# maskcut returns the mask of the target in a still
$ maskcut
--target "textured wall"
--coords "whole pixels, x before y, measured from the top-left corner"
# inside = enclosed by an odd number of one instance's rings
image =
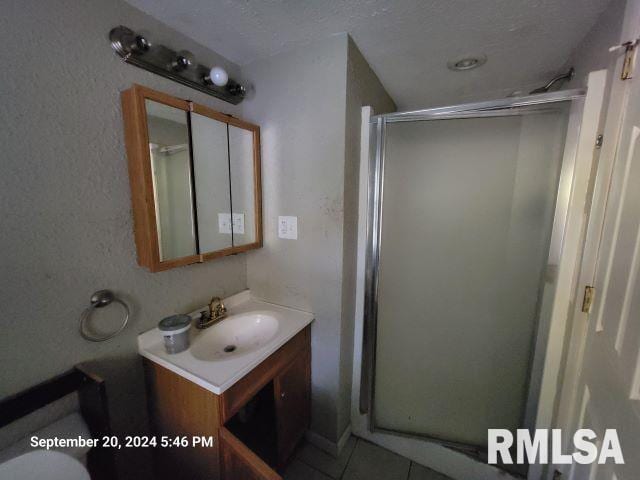
[[[348,48],[346,117],[345,137],[346,141],[344,179],[344,198],[342,314],[340,356],[338,416],[338,435],[350,424],[350,417],[355,309],[355,305],[358,217],[361,121],[361,106],[371,106],[376,114],[388,113],[396,110],[395,104],[361,53],[353,40],[349,37]]]
[[[106,377],[114,424],[118,433],[138,432],[146,425],[143,377],[136,351],[136,334],[153,327],[164,315],[192,310],[205,303],[212,294],[227,296],[246,288],[245,255],[151,275],[136,264],[128,177],[123,136],[119,93],[135,82],[237,115],[240,109],[122,62],[112,51],[106,36],[111,27],[121,24],[151,32],[154,40],[192,50],[201,61],[222,63],[234,76],[238,67],[122,2],[107,0],[74,0],[4,1],[0,25],[5,67],[0,70],[1,109],[0,114],[2,157],[0,164],[0,211],[2,226],[0,237],[0,303],[1,349],[0,397],[16,392],[62,371],[79,362],[92,360]],[[128,301],[133,310],[130,326],[117,338],[97,345],[81,339],[76,323],[92,292],[101,288],[111,288]],[[145,455],[144,449],[123,449],[120,464],[130,477],[144,478],[148,464],[131,461],[130,455]],[[103,314],[113,321],[119,312],[116,307]]]
[[[341,294],[344,151],[347,40],[345,35],[335,37],[243,67],[243,75],[256,85],[256,97],[243,103],[243,117],[261,125],[262,143],[264,218],[264,249],[248,254],[247,273],[249,286],[256,295],[273,302],[312,311],[317,316],[312,328],[312,371],[313,393],[312,430],[332,440],[336,439],[336,409],[338,390],[338,367],[340,356],[340,312]],[[298,240],[284,240],[277,237],[277,215],[298,216]]]
[[[339,35],[243,67],[243,74],[257,85],[255,98],[243,103],[243,116],[262,125],[265,248],[249,254],[247,264],[248,285],[257,295],[274,302],[293,306],[314,312],[316,317],[312,330],[312,365],[313,403],[312,430],[335,443],[349,422],[349,411],[353,338],[353,307],[357,212],[360,109],[361,104],[371,104],[383,111],[393,110],[393,103],[355,46],[346,35]],[[298,241],[277,238],[277,215],[298,215]],[[349,277],[343,287],[343,274]]]

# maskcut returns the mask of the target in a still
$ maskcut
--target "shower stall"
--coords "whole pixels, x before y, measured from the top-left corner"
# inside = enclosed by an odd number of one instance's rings
[[[361,179],[361,222],[366,219],[366,229],[361,227],[360,254],[361,281],[358,288],[360,324],[357,319],[354,388],[353,428],[356,433],[424,464],[423,452],[434,461],[429,467],[456,476],[455,456],[478,463],[479,467],[467,466],[466,475],[473,474],[475,478],[492,478],[499,470],[481,464],[487,449],[487,429],[535,428],[540,425],[540,412],[550,410],[542,392],[547,348],[561,275],[568,278],[562,267],[571,201],[575,201],[576,181],[586,174],[576,168],[577,152],[585,108],[585,90],[568,90],[517,98],[374,116],[362,127],[369,144],[368,161]]]

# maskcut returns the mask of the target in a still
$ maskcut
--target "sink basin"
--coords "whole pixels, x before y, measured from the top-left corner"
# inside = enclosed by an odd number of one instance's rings
[[[194,358],[205,361],[223,360],[243,355],[259,349],[270,341],[278,333],[279,323],[277,318],[269,312],[263,311],[253,311],[253,312],[229,316],[213,326],[200,332],[194,339],[190,351]]]
[[[225,298],[224,302],[229,312],[227,317],[209,328],[203,330],[191,329],[191,347],[178,354],[168,354],[165,348],[162,332],[155,328],[141,334],[138,338],[139,353],[148,360],[173,372],[219,396],[312,322],[314,314],[270,303],[253,297],[248,289],[233,296]],[[204,307],[189,314],[196,319]]]
[[[45,479],[50,480],[91,480],[87,471],[79,461],[66,454],[54,451],[37,450],[12,459],[4,463],[0,464],[0,479],[23,480]]]

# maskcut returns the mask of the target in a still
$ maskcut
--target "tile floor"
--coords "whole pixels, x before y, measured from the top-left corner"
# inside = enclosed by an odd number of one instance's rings
[[[346,444],[339,458],[335,458],[312,445],[306,441],[298,450],[293,460],[284,473],[284,480],[451,480],[449,477],[417,464],[403,457],[369,442],[352,436]]]

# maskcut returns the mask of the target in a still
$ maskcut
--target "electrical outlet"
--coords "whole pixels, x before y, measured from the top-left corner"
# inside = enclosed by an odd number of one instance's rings
[[[293,216],[278,216],[278,234],[279,238],[288,239],[297,239],[297,217]]]

